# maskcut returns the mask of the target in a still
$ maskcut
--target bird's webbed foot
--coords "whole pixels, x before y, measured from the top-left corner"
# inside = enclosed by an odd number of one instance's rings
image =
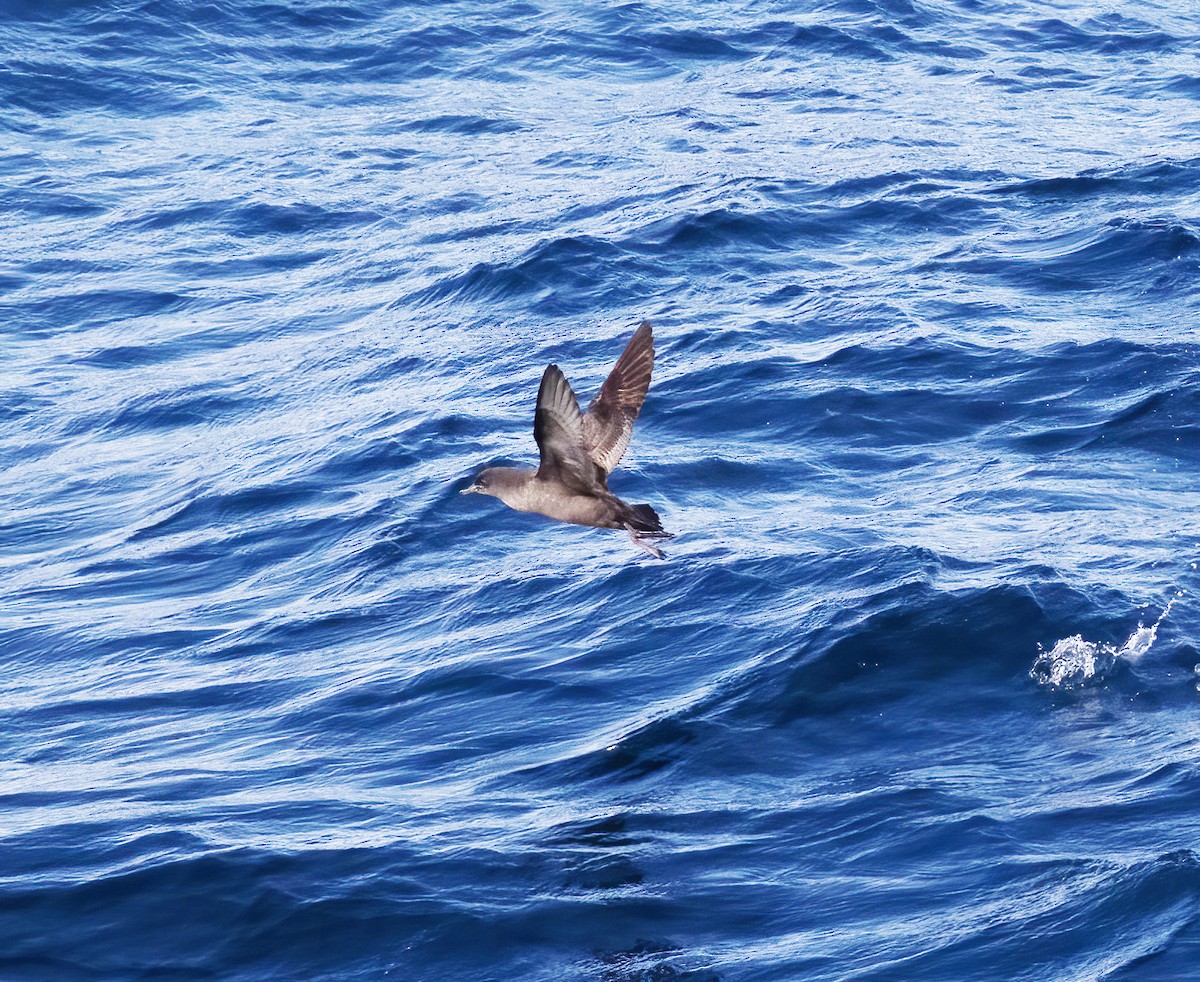
[[[662,532],[643,532],[636,529],[630,524],[625,525],[631,540],[637,547],[658,559],[665,560],[666,556],[654,541],[668,539],[673,537],[670,533]]]

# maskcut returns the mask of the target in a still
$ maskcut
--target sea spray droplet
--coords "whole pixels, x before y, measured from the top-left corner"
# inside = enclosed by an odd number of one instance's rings
[[[1136,661],[1149,651],[1155,640],[1159,621],[1156,621],[1153,625],[1146,627],[1140,624],[1117,654],[1131,662]]]
[[[1121,659],[1133,664],[1149,651],[1156,639],[1158,627],[1169,612],[1174,602],[1173,598],[1151,626],[1140,625],[1119,649],[1110,644],[1087,641],[1079,634],[1059,640],[1048,653],[1039,644],[1039,654],[1030,670],[1030,677],[1039,684],[1056,688],[1069,689],[1100,681],[1108,677]]]
[[[1030,671],[1030,677],[1040,684],[1058,688],[1072,688],[1106,677],[1111,671],[1115,663],[1117,652],[1111,645],[1086,641],[1080,634],[1058,640],[1049,652],[1041,650]]]

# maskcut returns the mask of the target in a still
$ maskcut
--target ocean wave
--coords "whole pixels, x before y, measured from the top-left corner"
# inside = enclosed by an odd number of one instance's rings
[[[1160,160],[1112,169],[1090,169],[1071,176],[1039,178],[993,188],[991,193],[1027,195],[1034,198],[1067,199],[1104,194],[1149,194],[1181,188],[1192,182],[1200,171],[1200,159]]]
[[[8,507],[0,515],[1,774],[0,976],[18,978],[538,979],[1187,976],[1195,970],[1196,539],[1196,166],[1188,15],[1162,2],[988,8],[936,0],[830,0],[819,11],[701,3],[474,7],[460,3],[240,4],[143,0],[95,5],[57,1],[14,7],[0,25],[5,257],[0,272],[0,451]],[[636,322],[654,322],[655,377],[612,492],[657,508],[674,537],[664,563],[640,555],[621,532],[555,524],[458,491],[485,464],[537,465],[532,425],[540,372],[559,363],[586,403]]]
[[[1173,221],[1117,218],[1098,226],[1086,227],[1051,236],[978,246],[943,254],[938,261],[971,274],[994,277],[1003,281],[1028,283],[1044,290],[1069,292],[1090,291],[1120,287],[1141,295],[1152,289],[1159,295],[1165,290],[1181,291],[1190,279],[1197,264],[1193,255],[1200,240],[1189,224]]]
[[[1023,50],[1069,50],[1110,55],[1123,55],[1132,52],[1155,52],[1160,53],[1172,51],[1182,43],[1181,39],[1145,21],[1114,13],[1092,17],[1075,24],[1056,18],[1031,21],[1017,28],[1003,32],[1005,40]]]

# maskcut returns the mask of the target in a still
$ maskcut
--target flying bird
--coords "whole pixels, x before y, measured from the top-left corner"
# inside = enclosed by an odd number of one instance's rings
[[[617,466],[630,442],[634,425],[650,384],[654,355],[652,328],[648,322],[641,323],[586,412],[581,412],[575,392],[556,364],[550,364],[543,372],[534,419],[534,437],[540,450],[540,465],[536,470],[501,467],[486,468],[462,494],[479,493],[494,496],[515,510],[540,514],[559,521],[600,528],[626,529],[635,544],[660,559],[664,556],[654,541],[670,538],[654,509],[649,504],[630,504],[608,491],[607,476]]]

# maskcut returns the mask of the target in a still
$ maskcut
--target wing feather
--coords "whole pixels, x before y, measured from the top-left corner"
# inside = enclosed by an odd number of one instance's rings
[[[650,384],[654,358],[653,336],[650,322],[643,322],[634,334],[581,421],[582,439],[592,460],[606,475],[618,465],[630,442],[634,425],[644,401]]]
[[[539,479],[559,481],[580,494],[596,494],[606,491],[605,475],[589,455],[585,442],[582,417],[577,399],[568,381],[556,365],[552,364],[546,368],[540,385],[534,423],[534,435],[540,451]]]

